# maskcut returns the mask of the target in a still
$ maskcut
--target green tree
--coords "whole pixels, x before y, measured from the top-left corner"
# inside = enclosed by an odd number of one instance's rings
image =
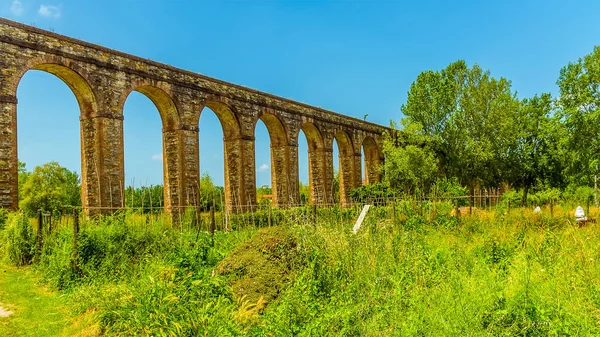
[[[424,144],[421,127],[422,125],[405,121],[404,135],[407,136],[408,144],[403,144],[399,143],[388,134],[384,139],[383,146],[383,150],[385,157],[383,168],[387,181],[391,188],[410,194],[419,188],[422,192],[434,181],[438,167],[438,160],[433,150],[427,145],[413,145],[416,144]]]
[[[567,138],[565,142],[568,150],[565,154],[567,161],[567,168],[566,173],[571,183],[579,185],[591,185],[592,181],[598,174],[598,165],[596,165],[600,159],[600,109],[600,47],[595,47],[593,51],[576,62],[570,63],[561,69],[557,83],[560,89],[560,97],[558,101],[560,107],[559,116],[566,130]]]
[[[529,189],[544,180],[550,185],[558,185],[557,176],[561,176],[562,168],[557,145],[560,144],[561,133],[560,125],[556,124],[558,120],[551,117],[553,102],[550,94],[545,93],[522,101],[513,121],[513,125],[508,131],[512,140],[508,146],[507,157],[504,163],[504,170],[509,178],[508,181],[515,187],[523,189],[522,204],[526,205]]]
[[[420,74],[411,86],[406,104],[402,106],[402,111],[409,123],[421,125],[421,134],[430,138],[431,149],[439,156],[442,173],[447,177],[458,177],[461,183],[472,188],[477,184],[493,186],[498,184],[502,177],[501,163],[505,158],[510,139],[506,130],[512,126],[511,120],[518,109],[518,101],[512,91],[510,82],[504,78],[496,79],[476,65],[470,68],[462,60],[451,64],[440,72],[428,71]]]
[[[125,191],[125,198],[124,202],[126,207],[130,207],[140,209],[142,208],[145,213],[156,210],[157,212],[161,211],[164,205],[163,201],[164,197],[164,189],[162,185],[153,185],[149,186],[142,186],[138,188],[134,188],[133,186],[128,186]]]
[[[48,211],[61,208],[68,205],[75,206],[81,205],[80,193],[81,189],[79,177],[76,172],[72,172],[53,161],[40,166],[35,167],[33,171],[29,176],[23,186],[22,197],[19,207],[31,216],[35,215],[38,209],[42,209]]]
[[[199,204],[201,211],[206,211],[210,210],[211,205],[215,207],[215,211],[219,211],[223,209],[222,198],[224,198],[223,189],[222,187],[216,187],[211,177],[208,173],[204,173],[200,179],[199,192]]]

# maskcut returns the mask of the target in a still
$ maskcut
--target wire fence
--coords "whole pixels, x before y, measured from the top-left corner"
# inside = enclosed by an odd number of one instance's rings
[[[175,229],[210,232],[219,231],[232,231],[249,228],[257,228],[290,224],[311,224],[324,223],[341,226],[352,226],[358,217],[364,205],[372,205],[368,217],[378,221],[395,223],[416,216],[431,220],[437,217],[453,217],[475,215],[494,210],[498,214],[506,214],[517,208],[508,200],[503,200],[501,193],[500,194],[474,195],[436,197],[370,198],[361,202],[341,204],[287,204],[276,207],[267,202],[238,208],[234,211],[226,210],[208,209],[192,206],[176,207],[107,207],[87,208],[68,206],[50,211],[40,210],[37,219],[44,232],[50,233],[58,228],[73,227],[78,220],[84,228],[90,223],[100,224],[104,222],[119,221],[137,224],[141,226],[167,226]],[[552,216],[561,214],[569,217],[578,205],[584,207],[586,214],[597,213],[598,209],[592,206],[590,200],[565,200],[559,199],[528,207],[531,211],[536,206],[542,206],[539,210]]]

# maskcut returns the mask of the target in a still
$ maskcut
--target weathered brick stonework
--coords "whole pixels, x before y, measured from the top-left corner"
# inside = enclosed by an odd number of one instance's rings
[[[379,167],[382,161],[381,141],[385,127],[329,111],[137,57],[0,18],[0,207],[17,208],[17,86],[22,76],[30,69],[42,70],[54,74],[66,83],[76,96],[81,112],[82,202],[89,211],[122,207],[124,192],[123,109],[124,101],[132,91],[138,91],[153,101],[159,111],[163,125],[163,138],[165,205],[168,210],[194,204],[198,198],[199,164],[198,122],[203,108],[208,107],[216,113],[223,126],[225,166],[225,197],[228,207],[233,210],[253,206],[256,201],[255,151],[254,130],[259,118],[267,127],[271,140],[271,161],[274,202],[278,207],[298,203],[298,136],[301,129],[306,136],[309,146],[309,179],[311,202],[321,204],[333,202],[333,141],[337,141],[339,149],[341,203],[348,202],[346,195],[350,189],[362,184],[361,165],[361,148],[365,150],[366,184],[380,181]]]

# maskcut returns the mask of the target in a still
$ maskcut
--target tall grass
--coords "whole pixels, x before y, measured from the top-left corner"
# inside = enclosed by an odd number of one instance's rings
[[[388,210],[374,208],[357,235],[351,233],[352,223],[335,216],[320,216],[316,227],[309,221],[283,224],[295,239],[300,260],[287,284],[265,308],[233,293],[230,277],[215,272],[223,259],[235,260],[239,250],[229,254],[257,232],[253,227],[232,232],[217,232],[213,240],[208,233],[170,228],[169,224],[128,221],[117,218],[83,225],[78,244],[76,269],[73,264],[72,231],[60,228],[46,239],[40,262],[35,266],[48,282],[65,293],[79,312],[95,312],[104,333],[111,335],[181,335],[326,336],[503,335],[509,336],[594,335],[600,333],[600,232],[597,224],[580,227],[573,223],[567,211],[555,206],[552,218],[547,208],[539,215],[523,209],[484,211],[460,218],[447,216],[452,205],[438,206],[437,212],[410,209],[409,205],[397,205],[397,217],[383,216]]]

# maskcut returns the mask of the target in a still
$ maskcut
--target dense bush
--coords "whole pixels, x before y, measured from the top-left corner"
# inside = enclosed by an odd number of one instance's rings
[[[21,214],[13,214],[8,218],[6,227],[1,234],[2,239],[0,244],[3,248],[6,259],[11,263],[17,266],[22,266],[31,263],[35,252],[35,238],[32,226],[27,217]]]

